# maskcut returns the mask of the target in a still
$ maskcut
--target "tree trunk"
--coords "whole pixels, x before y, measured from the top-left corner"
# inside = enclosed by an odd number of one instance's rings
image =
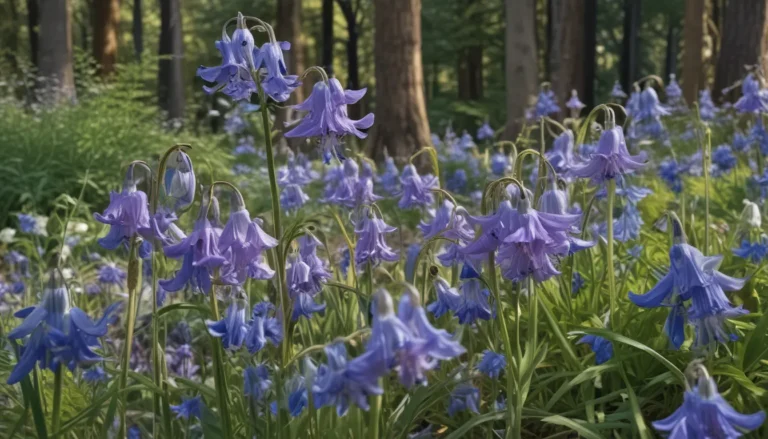
[[[535,0],[505,0],[506,29],[505,34],[505,69],[506,87],[507,121],[504,137],[510,140],[514,140],[524,123],[526,108],[536,94],[538,79],[538,71],[534,14],[535,10]]]
[[[114,73],[115,68],[115,64],[117,60],[119,23],[120,19],[120,4],[119,0],[98,0],[93,3],[94,10],[93,21],[93,41],[92,45],[94,58],[100,67],[99,72],[103,77]]]
[[[302,0],[277,0],[277,23],[275,30],[278,41],[287,41],[291,43],[291,49],[285,55],[286,67],[290,74],[301,75],[305,69],[304,64],[304,42],[302,32]],[[304,88],[298,87],[291,95],[289,99],[282,108],[278,109],[276,113],[276,118],[275,127],[281,128],[284,126],[284,122],[289,120],[289,106],[303,102],[304,98]],[[305,142],[291,141],[291,145],[298,145]]]
[[[143,49],[144,51],[143,32],[143,23],[142,0],[133,0],[132,21],[132,34],[135,58],[137,62],[141,64]]]
[[[34,66],[39,67],[38,61],[39,45],[39,28],[38,30],[39,22],[39,9],[38,0],[26,0],[27,7],[28,35],[30,46],[30,57]]]
[[[181,0],[160,0],[161,18],[161,29],[159,45],[158,99],[160,107],[167,112],[168,120],[183,121],[184,110],[183,51],[181,10]]]
[[[0,9],[5,17],[7,17],[6,23],[9,29],[5,29],[5,26],[0,26],[3,36],[0,40],[4,47],[6,61],[13,72],[16,72],[18,65],[17,58],[18,54],[18,33],[17,31],[20,26],[16,0],[7,0]]]
[[[64,102],[74,102],[76,98],[74,79],[70,8],[68,0],[39,0],[39,22],[40,34],[45,35],[39,42],[38,56],[39,68],[39,75],[42,79],[42,96],[45,102],[52,104]]]
[[[374,24],[375,28],[374,45],[376,92],[376,120],[370,140],[373,156],[379,159],[383,157],[386,151],[403,161],[420,148],[431,144],[429,127],[424,97],[424,87],[421,50],[421,0],[374,0],[375,14]]]
[[[584,76],[583,95],[581,99],[589,109],[595,106],[595,87],[596,65],[597,27],[597,0],[585,0],[584,11]]]
[[[717,64],[714,89],[718,91],[728,87],[745,76],[744,66],[749,66],[761,63],[762,72],[768,71],[768,57],[766,53],[768,46],[767,35],[768,15],[768,1],[764,0],[745,1],[741,0],[731,0],[722,8],[722,38],[720,54]]]
[[[348,36],[346,45],[347,63],[348,69],[347,88],[352,89],[361,89],[359,74],[359,57],[358,53],[359,37],[359,28],[356,11],[351,0],[336,0],[343,13],[347,26],[347,32]],[[349,108],[350,117],[357,119],[362,116],[362,103],[354,105]]]
[[[693,102],[697,100],[698,92],[701,86],[700,82],[701,72],[703,67],[702,56],[704,29],[704,18],[705,0],[686,0],[685,5],[684,36],[684,49],[683,58],[682,85],[683,94],[686,101]]]
[[[668,29],[666,43],[665,66],[665,77],[668,78],[672,74],[677,74],[677,59],[679,42],[677,30],[679,23],[670,19],[668,25]]]
[[[334,33],[334,19],[333,8],[334,0],[322,0],[322,67],[325,69],[329,76],[333,75],[333,55]]]
[[[640,23],[641,5],[640,0],[624,0],[624,16],[621,64],[621,83],[624,90],[632,90],[631,85],[637,79],[638,63],[638,49],[639,41],[638,34]]]
[[[584,97],[585,73],[584,55],[585,47],[585,33],[584,28],[585,8],[585,0],[571,0],[560,2],[552,2],[549,19],[552,23],[552,33],[549,45],[551,46],[549,63],[550,67],[550,80],[552,84],[552,89],[560,103],[564,103],[569,99],[571,90],[577,90],[580,97]]]
[[[470,41],[460,45],[457,49],[458,53],[457,62],[458,97],[463,100],[478,100],[482,98],[483,92],[483,47],[482,42],[477,41],[478,37],[472,37]],[[481,6],[477,0],[464,0],[463,6],[466,11],[463,17],[464,22],[469,23],[480,23],[483,18],[479,15],[483,12],[477,6]]]

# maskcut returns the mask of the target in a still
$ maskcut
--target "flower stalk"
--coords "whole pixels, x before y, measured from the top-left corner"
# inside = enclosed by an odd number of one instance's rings
[[[139,236],[133,236],[130,241],[127,282],[128,290],[128,299],[125,328],[125,339],[121,364],[120,377],[118,388],[121,396],[120,419],[118,437],[126,437],[127,432],[126,415],[127,395],[124,391],[127,386],[128,369],[130,368],[130,360],[132,348],[137,308],[137,302],[138,288],[140,284],[141,260],[138,256],[139,240]]]

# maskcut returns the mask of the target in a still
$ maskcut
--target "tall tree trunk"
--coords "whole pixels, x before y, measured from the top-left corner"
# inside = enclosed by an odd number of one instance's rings
[[[536,38],[534,14],[535,10],[535,0],[505,0],[505,18],[506,22],[505,39],[505,63],[507,122],[504,137],[513,141],[524,122],[526,108],[536,93],[538,80]]]
[[[677,30],[679,23],[671,19],[669,19],[666,43],[665,64],[665,77],[668,78],[672,74],[677,74],[677,59],[679,42]]]
[[[28,35],[30,46],[30,57],[34,66],[38,67],[39,38],[39,9],[38,0],[26,0],[27,7]]]
[[[724,5],[722,12],[722,39],[720,55],[716,69],[714,90],[722,90],[745,76],[744,66],[760,64],[763,72],[768,72],[768,58],[767,54],[768,36],[767,30],[768,20],[768,1],[764,0],[743,1],[733,0]]]
[[[336,0],[343,13],[347,26],[347,32],[348,36],[346,45],[347,65],[348,69],[347,88],[352,89],[357,89],[361,88],[359,76],[359,56],[358,52],[359,40],[359,28],[356,11],[354,6],[352,0]],[[350,116],[354,119],[360,118],[362,114],[362,105],[356,104],[349,108]]]
[[[132,34],[135,58],[137,62],[141,64],[143,49],[144,51],[143,32],[143,23],[142,0],[133,0],[132,19]]]
[[[371,137],[372,153],[376,158],[382,158],[386,151],[403,161],[419,148],[430,144],[430,133],[424,97],[424,87],[421,50],[421,0],[374,0],[375,14],[374,24],[375,28],[374,41],[376,91],[376,120]]]
[[[552,34],[549,43],[551,47],[549,63],[552,88],[559,102],[566,102],[569,98],[571,90],[576,90],[580,97],[584,97],[585,73],[584,55],[585,47],[585,33],[584,28],[585,8],[585,0],[571,0],[560,2],[552,2],[549,19],[552,23]]]
[[[181,10],[181,0],[160,0],[161,18],[161,29],[159,45],[158,99],[160,107],[167,112],[168,120],[183,121],[185,103],[184,96],[183,67],[183,48]]]
[[[458,97],[463,100],[478,100],[482,98],[483,94],[483,46],[481,42],[477,40],[477,36],[472,39],[458,48],[459,55],[457,61]],[[467,12],[463,18],[466,23],[470,23],[479,22],[481,19],[480,15],[482,11],[478,9],[479,4],[478,0],[464,0],[463,6]]]
[[[69,0],[39,0],[39,22],[40,34],[46,36],[39,41],[38,57],[39,67],[39,75],[42,79],[42,96],[45,102],[51,103],[72,102],[76,99],[73,64],[73,54]]]
[[[115,64],[117,60],[119,23],[120,19],[120,4],[119,0],[98,0],[93,2],[94,12],[92,19],[93,33],[93,43],[92,45],[94,58],[100,67],[99,73],[104,76],[114,73],[115,68]]]
[[[277,25],[275,28],[276,36],[279,41],[287,41],[291,43],[291,49],[285,55],[286,67],[291,74],[301,75],[304,70],[304,41],[302,31],[302,0],[277,0]],[[285,121],[289,120],[289,110],[288,105],[292,104],[296,104],[304,100],[304,89],[299,86],[291,95],[285,106],[277,111],[275,127],[283,127]],[[290,142],[296,146],[303,142]]]
[[[682,74],[682,86],[684,98],[689,102],[693,102],[697,100],[697,95],[701,86],[700,81],[701,73],[703,66],[702,54],[704,31],[704,18],[705,0],[686,0],[685,7],[684,34],[683,69]]]
[[[581,99],[587,106],[588,109],[595,106],[595,87],[596,65],[597,27],[597,0],[585,0],[584,11],[584,62],[583,95]]]
[[[334,34],[334,17],[333,8],[334,0],[322,0],[322,67],[325,69],[329,76],[333,74],[333,56]]]
[[[640,0],[624,0],[624,16],[621,65],[621,73],[620,78],[622,86],[624,90],[631,90],[632,83],[637,79],[638,69],[638,51],[639,41],[638,34],[640,25],[641,5]]]

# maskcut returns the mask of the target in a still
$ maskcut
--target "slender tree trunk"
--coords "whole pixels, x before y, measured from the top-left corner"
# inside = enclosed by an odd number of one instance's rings
[[[678,37],[677,28],[679,27],[679,23],[669,19],[666,43],[665,64],[665,77],[668,78],[672,74],[677,74],[677,59],[679,42]]]
[[[566,102],[569,98],[571,90],[576,90],[580,97],[584,97],[585,71],[584,55],[585,47],[585,33],[584,29],[585,7],[585,0],[571,0],[563,2],[552,2],[549,19],[552,23],[552,33],[549,45],[551,46],[549,63],[550,67],[550,80],[552,84],[552,88],[560,103]]]
[[[421,51],[421,0],[374,0],[375,14],[374,24],[375,28],[374,41],[376,92],[376,120],[371,137],[372,156],[382,158],[386,151],[403,161],[419,148],[430,144],[430,133],[424,97],[424,86]]]
[[[744,67],[760,63],[763,73],[768,72],[768,40],[767,26],[768,20],[768,1],[764,0],[740,1],[733,0],[726,3],[722,11],[722,39],[720,55],[716,69],[714,90],[722,90],[745,76]]]
[[[457,48],[459,55],[457,61],[458,97],[463,100],[478,100],[482,98],[483,94],[483,44],[475,38]],[[478,22],[481,20],[478,0],[464,0],[463,6],[467,12],[463,17],[466,23]]]
[[[70,9],[68,0],[39,0],[39,20],[40,34],[45,35],[39,42],[38,60],[39,64],[39,75],[42,79],[42,96],[44,101],[52,104],[66,102],[74,102],[76,98],[73,64],[73,56]]]
[[[286,67],[290,73],[299,75],[303,73],[304,69],[304,41],[302,31],[302,0],[278,0],[277,5],[277,25],[275,28],[276,36],[279,41],[287,41],[291,43],[291,50],[285,53]],[[283,127],[285,121],[289,120],[289,105],[300,103],[304,100],[304,91],[302,87],[298,87],[291,95],[285,106],[277,111],[275,127]],[[300,145],[303,142],[290,142],[294,145]]]
[[[595,106],[595,92],[596,60],[597,30],[597,0],[585,0],[584,11],[584,62],[583,95],[581,99],[587,106],[588,109]]]
[[[93,24],[93,43],[92,45],[94,58],[100,66],[99,73],[104,76],[114,73],[115,68],[115,64],[117,60],[119,23],[120,19],[120,4],[119,0],[98,0],[93,3],[94,7]]]
[[[638,53],[639,40],[638,35],[640,23],[641,7],[640,0],[624,0],[624,33],[622,43],[621,70],[621,75],[620,79],[624,90],[631,90],[632,83],[637,79],[638,69]]]
[[[135,59],[140,64],[142,60],[142,54],[144,49],[143,34],[143,23],[142,0],[133,0],[132,19],[132,33]]]
[[[505,62],[507,121],[505,133],[505,138],[512,140],[516,137],[524,122],[526,108],[536,93],[538,80],[537,51],[536,47],[535,22],[532,18],[535,11],[535,0],[505,0],[505,18],[506,22],[505,39]]]
[[[27,7],[28,35],[30,46],[30,57],[34,66],[39,67],[38,61],[39,45],[39,38],[38,40],[39,32],[39,9],[38,0],[26,0]]]
[[[333,74],[333,56],[334,34],[334,17],[333,8],[334,0],[322,0],[322,67],[325,69],[329,76]]]
[[[357,89],[361,88],[359,76],[359,56],[358,52],[359,44],[359,27],[357,19],[357,15],[352,0],[336,0],[343,13],[347,26],[347,32],[348,36],[346,46],[347,63],[348,69],[347,88],[352,89]],[[362,114],[362,105],[356,104],[349,108],[350,117],[354,119],[360,118]]]
[[[703,47],[705,0],[686,0],[685,5],[684,38],[683,66],[682,77],[682,86],[684,98],[689,102],[696,101],[698,92],[700,88],[700,83],[701,71],[703,67],[702,52]]]
[[[162,109],[166,111],[169,120],[183,121],[185,103],[183,75],[183,48],[181,10],[181,0],[160,0],[161,18],[161,29],[159,45],[158,99]]]

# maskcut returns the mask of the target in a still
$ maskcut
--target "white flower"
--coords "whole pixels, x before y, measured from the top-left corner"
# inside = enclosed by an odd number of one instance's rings
[[[6,228],[0,230],[0,242],[7,244],[13,242],[16,232],[16,230],[12,228]]]
[[[36,221],[35,227],[33,233],[40,236],[47,237],[48,235],[47,230],[47,226],[49,218],[45,216],[39,215],[34,215],[35,223]]]
[[[741,214],[741,218],[742,224],[750,228],[761,229],[761,217],[760,210],[759,206],[755,203],[745,199],[743,200],[744,208]]]
[[[86,233],[89,229],[89,227],[87,223],[79,222],[70,222],[68,225],[67,230],[69,233],[82,234]]]

